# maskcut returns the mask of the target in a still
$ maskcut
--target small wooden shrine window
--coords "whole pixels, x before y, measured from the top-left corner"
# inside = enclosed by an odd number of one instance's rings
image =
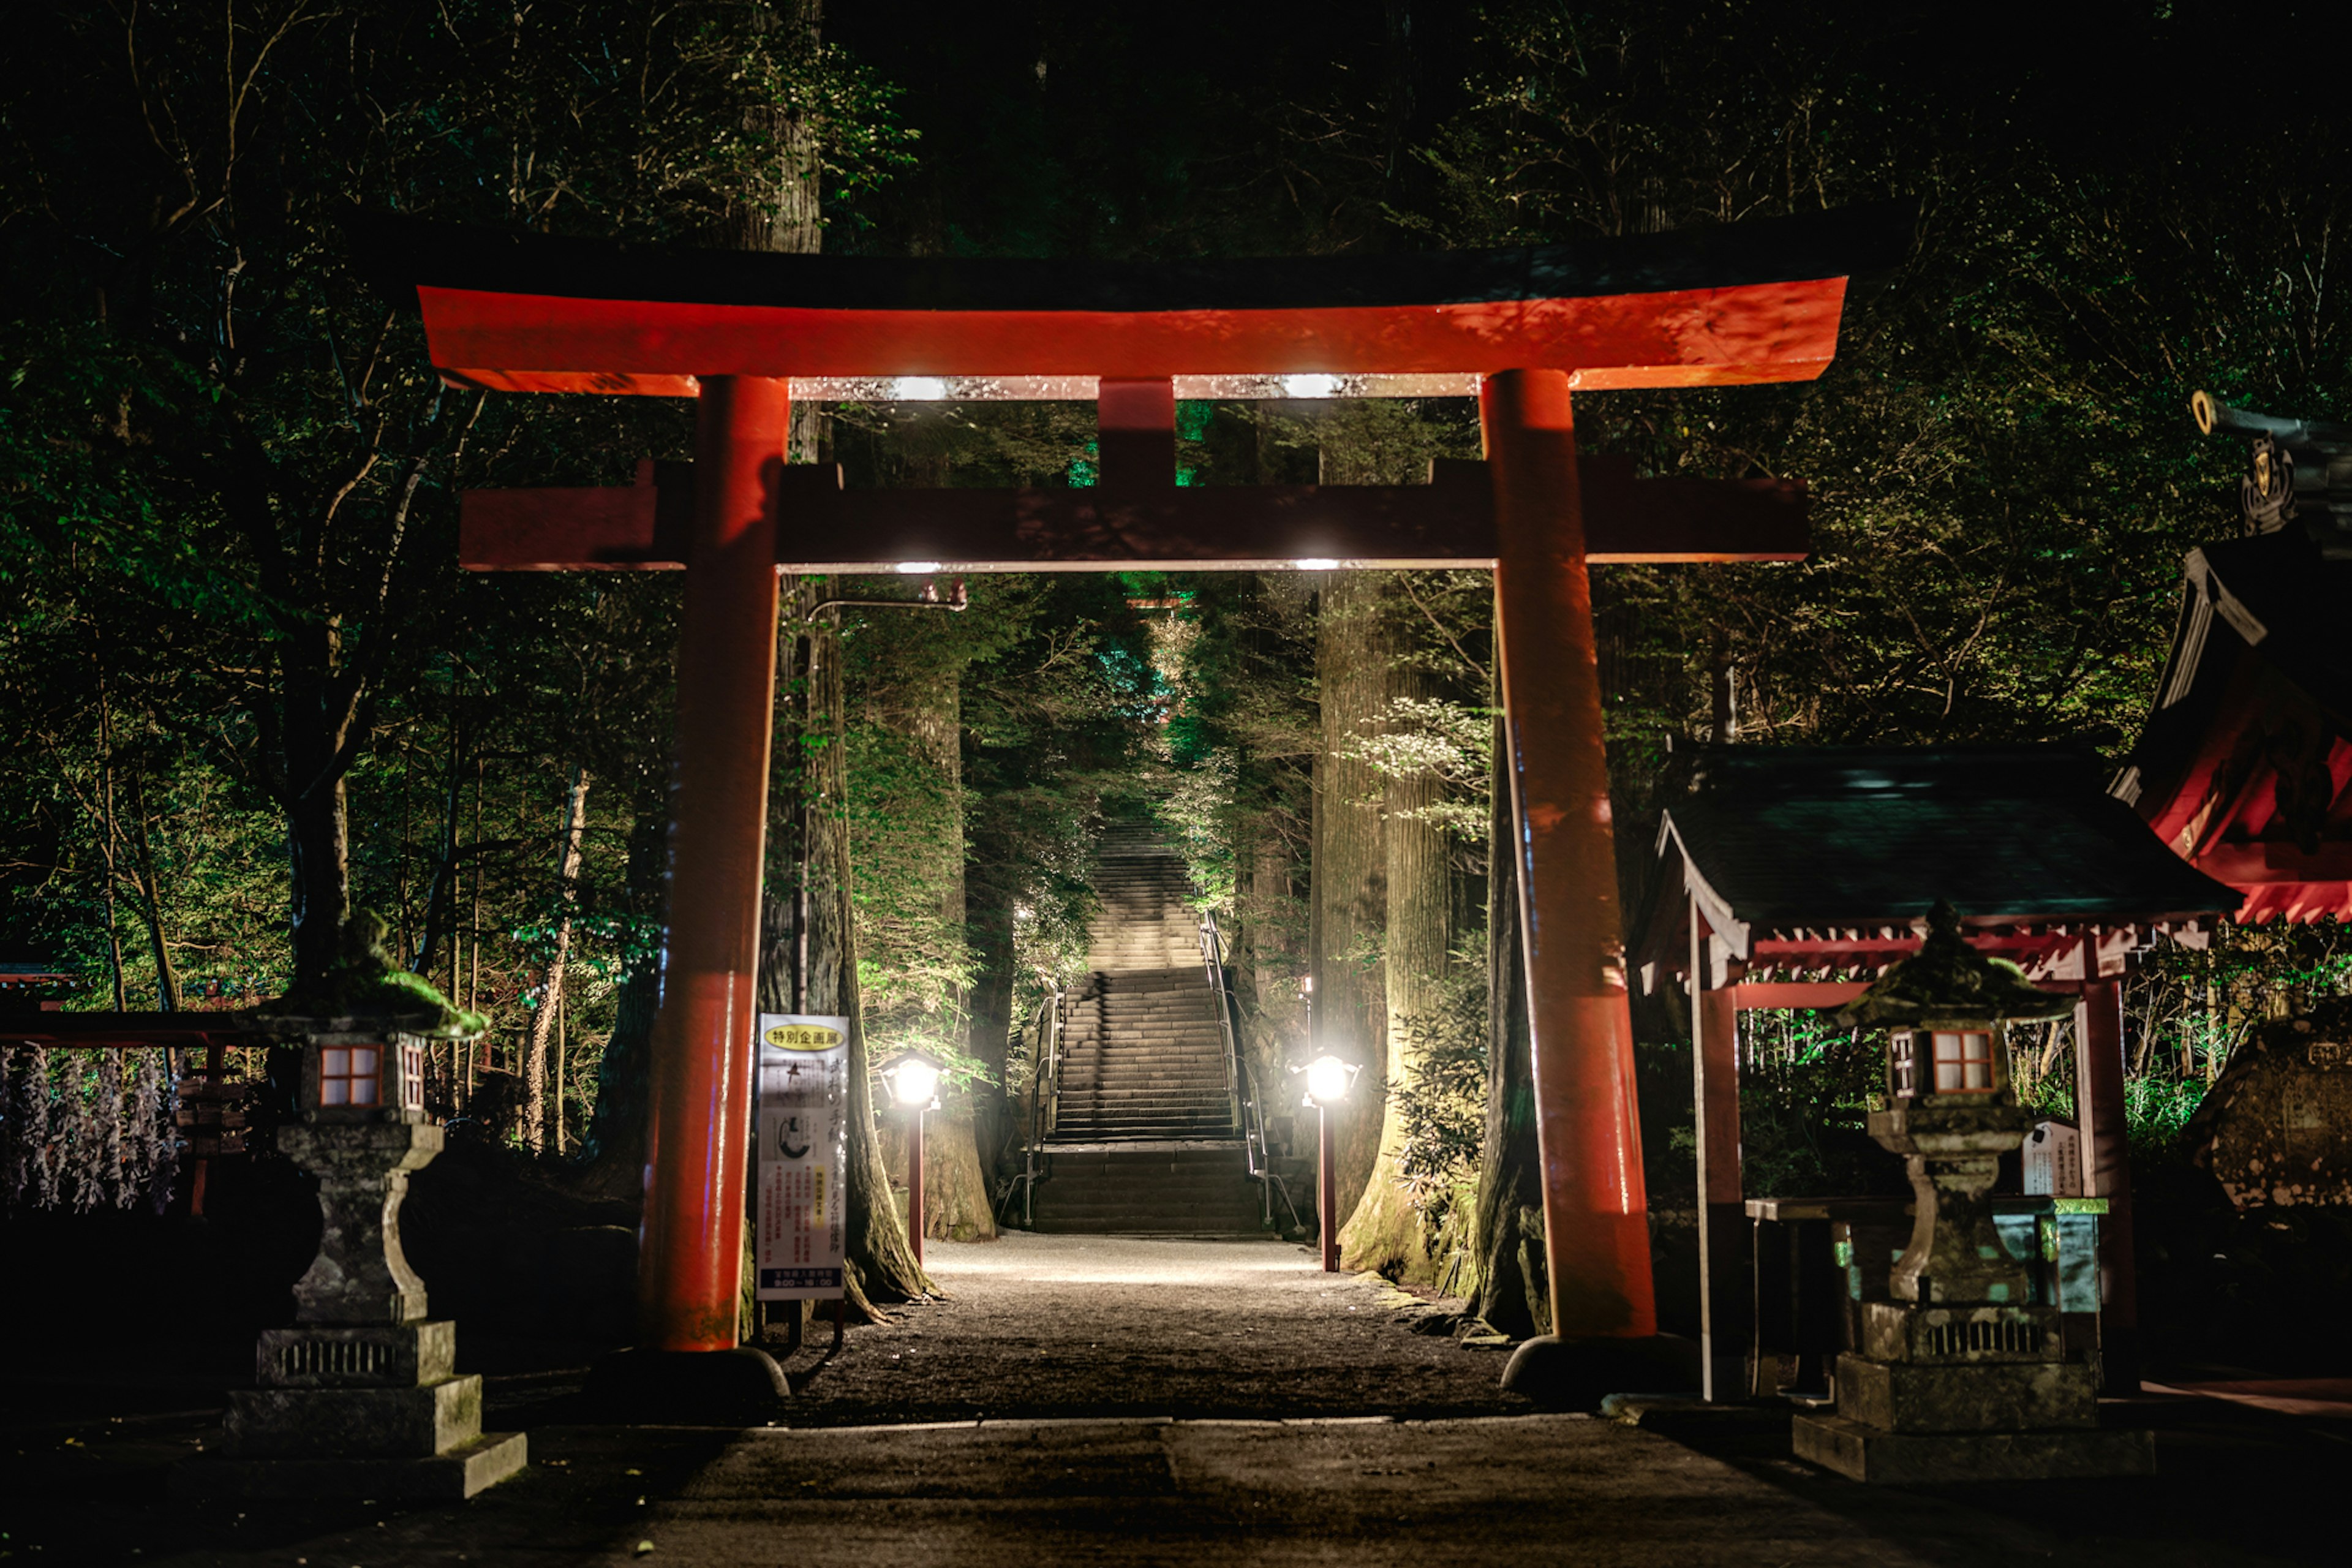
[[[329,1046],[320,1047],[320,1106],[373,1106],[382,1103],[381,1085],[383,1063],[381,1047],[374,1046]]]
[[[1985,1032],[1937,1032],[1933,1035],[1933,1054],[1936,1092],[1990,1092],[1995,1089],[1991,1036]]]

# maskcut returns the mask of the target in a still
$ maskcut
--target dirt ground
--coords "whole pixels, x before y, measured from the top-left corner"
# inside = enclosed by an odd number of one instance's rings
[[[928,1243],[927,1264],[946,1298],[895,1310],[895,1321],[852,1330],[841,1354],[830,1354],[831,1326],[814,1325],[804,1347],[785,1363],[796,1394],[788,1420],[796,1426],[1024,1416],[1160,1415],[1250,1418],[1386,1415],[1416,1418],[1522,1413],[1533,1406],[1498,1388],[1506,1356],[1499,1349],[1466,1349],[1451,1335],[1449,1317],[1409,1305],[1376,1277],[1322,1273],[1315,1250],[1288,1243],[1189,1241],[1008,1233],[993,1243]]]

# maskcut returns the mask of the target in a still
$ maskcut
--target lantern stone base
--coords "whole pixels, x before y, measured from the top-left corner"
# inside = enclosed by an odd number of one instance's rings
[[[220,1451],[184,1464],[173,1473],[173,1489],[184,1495],[219,1497],[376,1497],[460,1500],[518,1472],[527,1461],[527,1438],[520,1434],[486,1436],[481,1432],[482,1379],[476,1374],[454,1375],[455,1325],[445,1320],[400,1324],[307,1325],[263,1331],[256,1350],[260,1388],[230,1392]]]
[[[265,1389],[230,1392],[225,1427],[228,1453],[244,1458],[423,1458],[450,1451],[481,1436],[481,1378],[468,1375],[413,1388]]]
[[[173,1495],[192,1499],[278,1499],[357,1498],[425,1501],[462,1501],[522,1470],[529,1458],[525,1434],[482,1435],[446,1453],[414,1458],[207,1458],[181,1464],[172,1475]]]
[[[2146,1430],[2090,1428],[1991,1432],[1898,1433],[1866,1426],[1845,1415],[1800,1415],[1791,1424],[1795,1456],[1863,1482],[1895,1485],[2154,1475],[2156,1469],[2153,1434]]]
[[[2097,1423],[2096,1378],[2085,1363],[2053,1361],[1969,1363],[1939,1366],[1889,1363],[1847,1354],[1838,1360],[1836,1378],[1837,1412],[1866,1426],[1905,1435],[1994,1432],[2095,1427]]]

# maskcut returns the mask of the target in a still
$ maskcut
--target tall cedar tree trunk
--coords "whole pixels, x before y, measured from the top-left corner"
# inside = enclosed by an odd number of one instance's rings
[[[1347,1100],[1330,1112],[1336,1143],[1335,1214],[1351,1213],[1372,1173],[1385,1093],[1386,1006],[1377,955],[1386,914],[1386,861],[1376,778],[1368,763],[1341,756],[1342,750],[1367,736],[1385,705],[1390,662],[1380,609],[1380,576],[1369,572],[1338,571],[1324,574],[1318,607],[1317,655],[1320,722],[1316,784],[1311,954],[1315,1029],[1312,1055],[1330,1054],[1363,1068]]]
[[[1490,986],[1487,1101],[1472,1243],[1479,1278],[1474,1310],[1495,1329],[1517,1338],[1549,1331],[1549,1287],[1544,1244],[1540,1156],[1538,1145],[1524,951],[1518,908],[1518,866],[1506,726],[1498,710],[1493,727],[1487,947]]]
[[[960,931],[967,919],[966,868],[961,740],[961,663],[935,679],[909,682],[894,692],[896,711],[886,716],[911,741],[921,763],[945,783],[950,825],[941,842],[930,847],[942,920]],[[996,1234],[988,1184],[977,1145],[974,1091],[950,1089],[942,1085],[940,1111],[925,1119],[925,1212],[920,1220],[927,1237],[960,1240],[992,1239]],[[886,1140],[896,1167],[905,1171],[904,1112],[899,1112],[900,1126]]]
[[[871,1089],[872,1062],[863,1022],[856,957],[845,750],[846,685],[837,631],[827,624],[811,629],[806,668],[811,734],[803,744],[803,787],[809,790],[809,966],[803,1006],[812,1014],[845,1016],[850,1020],[848,1167],[845,1174],[849,1298],[854,1310],[874,1319],[876,1304],[911,1300],[932,1291],[929,1280],[915,1259],[891,1190],[877,1131]],[[833,595],[831,578],[802,583],[793,597],[794,620],[803,623],[810,606]]]
[[[1451,944],[1451,877],[1445,835],[1433,822],[1415,816],[1438,803],[1439,784],[1430,774],[1388,780],[1382,800],[1385,881],[1385,1079],[1390,1093],[1384,1095],[1375,1164],[1360,1199],[1341,1234],[1343,1266],[1414,1283],[1435,1284],[1439,1263],[1431,1257],[1425,1226],[1402,1183],[1406,1129],[1393,1097],[1416,1073],[1408,1031],[1414,1019],[1431,1023],[1443,1003],[1444,982]],[[1438,682],[1428,671],[1402,666],[1390,672],[1391,697],[1433,699],[1441,694]]]
[[[1006,1150],[1013,1132],[1013,1111],[1004,1089],[1011,1028],[1014,954],[1013,919],[1008,890],[999,879],[990,878],[966,894],[965,926],[975,961],[975,979],[969,1002],[966,1050],[986,1068],[992,1082],[972,1085],[969,1090],[976,1158],[982,1178],[993,1189],[999,1158]]]
[[[546,1081],[549,1054],[562,1001],[584,827],[585,805],[590,781],[584,769],[576,769],[567,797],[565,824],[559,858],[558,879],[560,909],[553,952],[542,978],[539,1005],[532,1013],[524,1060],[525,1091],[525,1139],[533,1154],[545,1151],[549,1123]]]

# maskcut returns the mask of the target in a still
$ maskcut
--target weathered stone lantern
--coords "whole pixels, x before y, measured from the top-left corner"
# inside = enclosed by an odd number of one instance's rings
[[[317,1179],[323,1224],[319,1253],[296,1286],[297,1325],[262,1331],[257,1347],[257,1388],[230,1393],[223,1452],[184,1466],[174,1478],[179,1489],[216,1495],[463,1499],[517,1472],[527,1460],[526,1436],[481,1433],[481,1378],[454,1373],[455,1322],[429,1320],[425,1289],[403,1253],[397,1221],[410,1175],[441,1152],[444,1131],[424,1110],[424,1058],[428,1041],[469,1039],[485,1026],[382,952],[380,922],[362,915],[343,960],[325,983],[256,1010],[254,1024],[302,1043],[300,1121],[278,1131],[278,1148]]]
[[[1872,1138],[1906,1159],[1915,1195],[1914,1235],[1891,1276],[1892,1300],[1861,1302],[1859,1343],[1838,1359],[1835,1415],[1798,1416],[1793,1430],[1796,1455],[1863,1480],[1901,1482],[2152,1473],[2154,1450],[2148,1432],[2099,1429],[2095,1369],[2065,1352],[2058,1306],[2035,1301],[2031,1268],[2002,1247],[1991,1197],[2002,1156],[2019,1150],[2035,1118],[2019,1103],[2008,1079],[2003,1025],[2056,1017],[2072,1011],[2073,998],[2035,989],[2014,964],[1979,952],[1962,937],[1958,912],[1939,901],[1920,952],[1893,966],[1842,1015],[1842,1024],[1889,1026],[1886,1108],[1870,1114]]]

